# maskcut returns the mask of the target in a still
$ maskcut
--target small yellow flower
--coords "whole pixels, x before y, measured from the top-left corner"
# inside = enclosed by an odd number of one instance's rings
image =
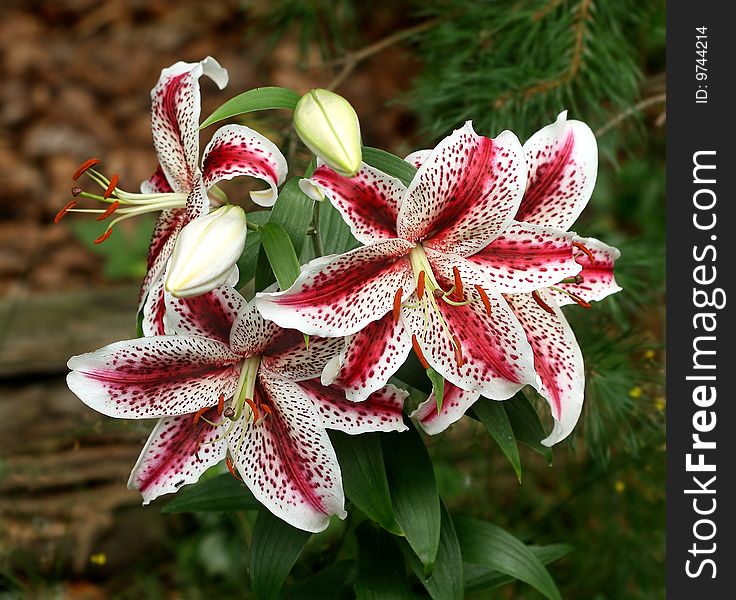
[[[106,564],[107,558],[105,553],[97,553],[90,556],[90,562],[96,565],[102,566]]]
[[[652,349],[645,351],[644,357],[645,359],[650,360],[654,359],[656,355],[654,350],[650,350]]]
[[[642,394],[642,390],[640,386],[635,386],[629,390],[629,396],[632,398],[636,399],[640,398]]]
[[[617,480],[614,485],[614,488],[616,492],[620,494],[624,492],[626,488],[626,486],[624,482],[620,480]]]

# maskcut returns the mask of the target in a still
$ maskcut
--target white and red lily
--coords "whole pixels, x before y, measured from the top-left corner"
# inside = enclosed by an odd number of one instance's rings
[[[347,402],[343,389],[323,386],[318,379],[325,362],[343,345],[343,339],[310,338],[307,348],[302,334],[269,323],[235,291],[225,285],[207,294],[182,300],[166,294],[166,329],[173,334],[119,342],[69,360],[68,387],[88,405],[105,415],[121,418],[160,418],[131,474],[129,486],[141,490],[145,505],[159,495],[175,491],[183,484],[195,482],[206,469],[226,458],[230,468],[237,471],[256,498],[273,513],[298,528],[310,531],[323,531],[332,515],[345,516],[340,468],[325,428],[357,434],[369,431],[403,431],[402,406],[407,393],[392,386],[383,387],[362,403]]]
[[[74,175],[75,180],[85,172],[106,191],[101,195],[90,194],[76,187],[72,192],[77,196],[103,201],[110,206],[105,209],[76,209],[74,200],[61,210],[56,220],[69,211],[100,213],[100,220],[116,215],[97,242],[102,242],[111,234],[113,226],[127,218],[150,212],[161,212],[155,226],[148,255],[147,273],[141,289],[141,303],[149,296],[144,318],[144,331],[148,334],[162,333],[163,297],[161,284],[154,295],[148,293],[157,283],[173,250],[178,232],[190,221],[207,214],[210,207],[207,191],[218,182],[240,176],[256,177],[268,183],[268,190],[250,192],[254,202],[267,207],[273,205],[277,197],[277,187],[284,181],[287,171],[286,161],[279,149],[263,135],[245,126],[227,125],[218,129],[204,151],[200,169],[199,148],[199,119],[201,110],[199,80],[202,75],[209,77],[222,90],[228,82],[228,73],[215,59],[208,57],[197,63],[179,62],[163,70],[157,84],[151,91],[153,140],[159,163],[156,173],[141,184],[141,193],[130,193],[118,188],[118,175],[107,178],[93,168],[99,161],[95,159],[85,162]]]
[[[255,302],[264,316],[283,326],[322,336],[352,335],[346,350],[326,368],[323,381],[341,383],[352,399],[359,400],[384,384],[403,362],[413,346],[422,361],[460,389],[498,399],[507,399],[526,384],[536,384],[532,353],[524,332],[501,294],[532,291],[577,274],[582,267],[573,259],[572,235],[546,227],[513,222],[524,192],[527,170],[521,144],[512,132],[502,132],[495,140],[477,135],[469,123],[443,140],[423,161],[407,190],[400,181],[364,164],[356,176],[347,179],[322,164],[308,182],[323,191],[347,221],[355,237],[365,245],[343,255],[319,258],[307,264],[293,286],[286,292],[259,294]]]
[[[613,275],[614,262],[621,255],[618,250],[593,238],[582,238],[574,235],[575,260],[580,266],[580,272],[572,276],[568,275],[553,284],[529,293],[505,293],[504,297],[523,327],[534,354],[534,367],[541,380],[540,392],[548,402],[555,422],[553,430],[541,443],[551,446],[567,437],[579,419],[584,399],[585,376],[582,352],[560,307],[573,302],[588,307],[590,302],[600,300],[620,290]],[[556,121],[537,132],[523,145],[528,170],[526,190],[515,217],[522,226],[549,227],[566,232],[588,203],[594,187],[597,173],[597,144],[593,133],[585,123],[567,119],[567,112],[562,112]],[[442,411],[437,415],[435,399],[431,397],[419,407],[414,415],[428,433],[440,432],[457,420],[478,397],[456,388],[446,388]],[[431,151],[419,151],[407,157],[408,162],[421,165]]]

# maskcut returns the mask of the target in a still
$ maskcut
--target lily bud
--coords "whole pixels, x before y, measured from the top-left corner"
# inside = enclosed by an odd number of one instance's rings
[[[166,290],[176,297],[190,297],[203,294],[225,283],[235,268],[244,248],[247,230],[245,212],[238,206],[227,205],[189,223],[182,229],[177,238],[165,283]]]
[[[331,91],[323,89],[314,89],[303,96],[299,101],[294,112],[294,126],[300,138],[313,153],[339,174],[350,177],[354,176],[360,168],[362,159],[360,124],[356,113],[347,100]]]

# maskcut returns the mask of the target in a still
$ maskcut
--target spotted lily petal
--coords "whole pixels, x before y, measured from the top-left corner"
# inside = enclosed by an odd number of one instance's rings
[[[441,251],[469,255],[483,248],[500,234],[511,221],[519,206],[526,177],[526,169],[520,142],[512,132],[504,131],[495,139],[478,136],[469,123],[441,141],[420,168],[411,183],[399,212],[398,231],[400,237],[415,242],[426,240],[426,245]]]
[[[363,401],[376,391],[380,390],[405,361],[412,348],[411,338],[401,318],[395,318],[393,311],[380,319],[369,324],[362,330],[346,338],[341,352],[326,365],[321,378],[323,384],[328,385],[333,383],[344,388],[347,399],[354,402]]]
[[[484,249],[468,258],[492,283],[495,290],[502,293],[528,292],[554,284],[568,277],[576,275],[582,269],[573,256],[573,234],[550,228],[514,222],[503,233]]]
[[[567,120],[567,111],[563,111],[554,123],[546,126],[532,136],[523,146],[528,166],[528,179],[524,196],[516,216],[517,220],[539,225],[554,227],[565,230],[573,224],[590,199],[596,181],[598,157],[597,144],[594,134],[585,123],[575,120]]]
[[[371,394],[364,402],[352,402],[346,399],[344,392],[337,385],[325,386],[317,379],[310,379],[298,384],[319,410],[325,428],[338,430],[352,435],[375,431],[403,431],[408,428],[403,421],[403,403],[409,393],[392,385],[388,385]]]
[[[315,259],[303,267],[300,275],[290,289],[284,292],[258,293],[254,302],[263,316],[284,328],[297,329],[307,334],[334,337],[353,334],[392,310],[395,294],[400,287],[407,291],[414,288],[411,265],[406,257],[414,244],[398,239],[381,242],[353,250],[345,254],[328,256]]]
[[[262,355],[261,363],[263,367],[292,381],[298,381],[319,377],[328,361],[338,354],[345,344],[341,338],[325,338],[310,336],[306,341],[303,334],[295,330],[280,329],[278,333],[272,337]]]
[[[202,169],[204,183],[207,188],[222,180],[228,180],[238,176],[249,176],[261,179],[268,184],[270,189],[250,192],[252,200],[261,206],[270,207],[275,203],[278,194],[277,189],[285,180],[287,173],[286,159],[275,144],[259,133],[245,126],[239,125],[227,125],[217,130],[204,152]]]
[[[480,395],[477,391],[473,392],[464,390],[446,381],[444,387],[443,399],[441,410],[437,412],[437,402],[433,391],[426,401],[420,404],[410,417],[416,420],[427,434],[434,435],[441,433],[463,416],[467,410],[479,399]]]
[[[143,307],[143,314],[141,323],[143,335],[146,337],[167,335],[171,331],[167,331],[166,314],[166,306],[164,286],[164,277],[160,276],[155,280],[146,297]]]
[[[182,335],[199,336],[229,344],[231,331],[234,323],[245,303],[244,298],[236,291],[228,286],[221,286],[208,293],[188,298],[177,298],[166,292],[165,296],[166,308],[167,333]]]
[[[578,421],[582,409],[584,394],[584,366],[581,351],[572,331],[563,314],[550,294],[543,290],[538,292],[540,300],[553,312],[549,312],[535,300],[530,293],[506,296],[508,302],[525,331],[534,353],[534,366],[541,380],[540,392],[548,402],[555,422],[553,432],[541,442],[547,446],[552,446],[568,436]]]
[[[432,149],[422,149],[413,152],[406,156],[404,160],[408,162],[414,166],[418,169],[432,154]]]
[[[67,386],[88,406],[108,416],[123,418],[153,418],[193,413],[206,406],[216,405],[220,396],[231,397],[238,381],[239,370],[237,364],[241,358],[220,342],[192,336],[157,336],[113,343],[94,352],[72,357],[67,363],[72,372],[67,375]]]
[[[230,335],[230,348],[235,352],[244,356],[250,356],[261,354],[268,346],[274,336],[278,335],[280,330],[276,324],[263,318],[253,302],[242,305],[238,315],[235,320]]]
[[[254,401],[270,406],[270,415],[259,421],[242,421],[228,438],[229,446],[239,473],[256,498],[275,515],[293,526],[307,531],[318,532],[326,528],[332,515],[345,519],[344,501],[339,464],[317,409],[298,385],[274,374],[261,370]]]
[[[144,506],[161,495],[175,492],[183,485],[196,482],[204,471],[223,460],[227,449],[226,441],[219,439],[224,433],[224,426],[212,426],[203,419],[198,419],[194,423],[194,416],[188,414],[160,419],[147,441],[129,478],[128,487],[141,491]],[[211,422],[218,421],[217,412],[213,409],[201,415]]]
[[[614,263],[620,256],[619,250],[594,238],[581,238],[576,236],[573,241],[580,244],[591,254],[593,261],[586,252],[576,250],[575,260],[582,266],[582,271],[578,274],[580,278],[580,283],[559,283],[550,290],[558,306],[562,306],[575,302],[570,295],[558,291],[554,288],[558,288],[576,295],[588,302],[599,301],[612,294],[623,290],[617,283],[614,276]]]
[[[401,202],[406,190],[405,186],[399,180],[389,176],[363,163],[360,169],[354,177],[347,177],[337,173],[326,165],[320,166],[308,182],[326,194],[332,203],[336,207],[350,227],[355,238],[364,244],[397,238],[396,223]]]
[[[174,191],[188,193],[192,188],[198,172],[200,98],[199,79],[203,74],[213,80],[220,89],[224,88],[228,80],[227,72],[211,56],[197,63],[179,62],[163,70],[158,82],[151,92],[152,106],[152,126],[154,143],[162,169],[169,183]]]

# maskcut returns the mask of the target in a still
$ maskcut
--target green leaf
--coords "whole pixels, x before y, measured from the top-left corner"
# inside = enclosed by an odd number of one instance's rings
[[[434,392],[438,414],[440,413],[442,406],[444,395],[444,391],[445,381],[443,377],[433,369],[431,367],[426,369],[427,375],[432,383],[432,387]]]
[[[550,600],[561,600],[560,594],[550,574],[536,555],[524,544],[511,534],[496,526],[480,520],[464,517],[455,517],[454,522],[461,548],[464,562],[480,564],[529,584]]]
[[[250,550],[250,573],[252,590],[257,598],[268,599],[278,597],[285,580],[311,534],[293,527],[277,517],[264,508],[259,512],[253,529]]]
[[[354,598],[353,586],[357,572],[357,564],[351,560],[343,560],[333,563],[314,575],[310,575],[306,580],[290,589],[286,597],[290,600],[324,600],[328,598],[332,600],[350,600]]]
[[[521,482],[521,460],[513,429],[510,422],[503,402],[495,401],[482,398],[471,409],[492,436],[516,472],[519,482]]]
[[[212,478],[202,482],[186,486],[180,489],[174,498],[162,507],[162,512],[167,513],[196,512],[233,511],[257,509],[262,507],[246,486],[227,473]]]
[[[440,502],[433,467],[431,461],[421,437],[411,423],[408,431],[397,434],[382,435],[383,452],[394,511],[398,524],[404,532],[407,540],[424,567],[424,576],[428,577],[432,572],[437,555],[440,535]]]
[[[393,534],[402,535],[402,531],[396,521],[387,479],[380,434],[376,433],[366,433],[354,436],[331,430],[330,435],[342,471],[345,494],[363,513],[382,527]]]
[[[409,591],[402,554],[392,540],[390,535],[370,522],[366,521],[359,525],[355,532],[358,542],[358,573],[354,586],[356,600],[410,600],[412,596]]]
[[[332,205],[329,201],[323,201],[321,206],[319,224],[322,242],[326,254],[340,254],[346,252],[359,246],[359,242],[355,239],[351,232],[349,227],[342,218],[339,212]]]
[[[291,89],[279,87],[262,87],[247,91],[227,101],[219,107],[199,125],[201,130],[217,122],[239,115],[261,110],[278,109],[294,110],[300,96]]]
[[[552,461],[552,450],[539,442],[547,436],[545,432],[536,409],[523,393],[519,392],[512,398],[503,402],[503,404],[517,440],[523,443],[543,456],[551,465]]]
[[[252,279],[255,275],[257,262],[261,246],[260,235],[260,231],[252,231],[248,230],[245,246],[240,258],[237,263],[239,271],[239,281],[237,287],[241,286]],[[270,215],[270,211],[255,211],[246,214],[248,222],[258,225],[263,225],[268,222]]]
[[[465,589],[468,594],[474,594],[491,588],[495,588],[515,581],[515,578],[478,564],[466,563],[463,566],[465,578]],[[573,547],[566,544],[553,544],[545,546],[528,546],[529,550],[545,565],[549,564],[563,557],[572,551]]]
[[[410,566],[422,583],[433,600],[462,600],[464,596],[464,580],[461,550],[451,517],[443,503],[441,509],[441,519],[440,542],[435,567],[430,577],[425,579],[423,575],[423,566],[411,549],[407,542],[401,538],[397,540]]]
[[[261,244],[267,256],[269,263],[281,289],[286,290],[293,284],[300,272],[300,265],[292,243],[285,229],[277,223],[269,222],[262,226],[260,230]]]
[[[368,147],[363,146],[363,161],[367,164],[381,171],[402,181],[407,187],[418,170],[411,164],[392,154],[376,148]]]
[[[288,234],[297,257],[301,255],[307,236],[307,229],[311,222],[314,202],[298,188],[298,178],[292,178],[281,189],[278,200],[272,208],[269,223],[275,223],[282,226]],[[265,251],[260,253],[256,271],[256,290],[261,291],[270,285],[274,280]]]

